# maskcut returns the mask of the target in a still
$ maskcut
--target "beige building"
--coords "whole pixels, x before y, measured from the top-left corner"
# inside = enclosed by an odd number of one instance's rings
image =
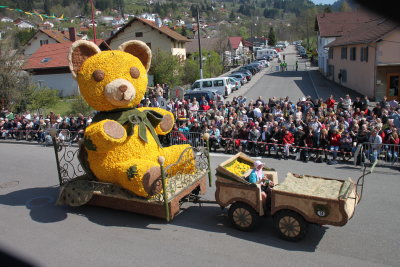
[[[117,49],[119,45],[129,40],[140,40],[146,43],[151,49],[154,54],[159,50],[168,52],[179,57],[182,61],[186,59],[186,44],[189,40],[184,36],[172,30],[168,27],[146,19],[135,17],[126,24],[113,35],[109,38],[106,41],[112,49]]]
[[[57,30],[47,29],[39,29],[31,39],[27,43],[24,47],[22,51],[26,59],[36,52],[41,46],[49,44],[64,43],[68,43],[73,42],[78,39],[77,37],[75,28],[70,27],[67,31],[62,32]]]
[[[379,18],[362,23],[356,28],[348,32],[324,47],[329,49],[328,56],[328,65],[327,78],[339,83],[364,95],[366,95],[376,100],[381,100],[385,95],[390,99],[400,100],[399,86],[400,74],[400,27],[399,25],[384,18]]]

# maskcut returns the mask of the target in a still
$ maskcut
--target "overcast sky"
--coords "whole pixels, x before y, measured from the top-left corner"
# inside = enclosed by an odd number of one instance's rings
[[[337,0],[310,0],[316,4],[332,4]]]

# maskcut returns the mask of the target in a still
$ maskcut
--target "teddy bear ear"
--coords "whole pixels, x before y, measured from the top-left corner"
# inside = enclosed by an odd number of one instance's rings
[[[144,42],[137,40],[132,40],[124,43],[120,45],[118,49],[131,54],[139,59],[142,63],[146,69],[148,71],[149,71],[151,63],[151,59],[152,55],[151,50]]]
[[[69,65],[69,67],[74,78],[76,78],[78,72],[84,61],[90,57],[102,51],[97,47],[97,45],[92,42],[84,40],[78,40],[72,44],[68,57]]]

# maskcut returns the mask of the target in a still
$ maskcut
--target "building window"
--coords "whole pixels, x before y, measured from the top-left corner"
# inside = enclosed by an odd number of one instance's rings
[[[356,47],[352,47],[351,49],[350,47],[350,60],[355,61],[356,59]]]
[[[136,32],[135,35],[135,37],[143,37],[143,32]]]
[[[146,44],[151,50],[151,43],[146,43]]]
[[[48,44],[48,40],[40,40],[40,46]]]
[[[333,59],[333,48],[331,48],[333,47],[329,48],[328,57],[329,59]]]
[[[341,50],[341,59],[347,59],[347,47],[342,47]]]
[[[340,82],[346,83],[347,81],[347,71],[344,69],[340,69],[340,73],[339,71],[340,77]]]
[[[368,62],[368,47],[363,47],[361,48],[360,61],[362,61]]]

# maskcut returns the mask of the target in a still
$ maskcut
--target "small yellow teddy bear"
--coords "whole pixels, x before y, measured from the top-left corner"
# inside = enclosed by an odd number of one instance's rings
[[[71,72],[78,83],[81,94],[90,106],[100,112],[96,114],[91,125],[86,128],[84,136],[84,145],[87,152],[90,169],[98,180],[117,184],[139,196],[148,197],[161,191],[159,180],[161,174],[158,159],[159,155],[164,157],[166,166],[176,162],[182,153],[190,145],[179,145],[163,148],[160,143],[158,135],[164,135],[170,132],[174,124],[174,117],[172,113],[163,109],[150,107],[136,108],[144,96],[148,82],[147,75],[151,62],[151,50],[144,42],[136,40],[126,42],[120,45],[119,50],[102,51],[92,42],[80,40],[73,43],[68,57]],[[194,160],[184,163],[194,165]],[[179,165],[174,167],[179,170]]]

